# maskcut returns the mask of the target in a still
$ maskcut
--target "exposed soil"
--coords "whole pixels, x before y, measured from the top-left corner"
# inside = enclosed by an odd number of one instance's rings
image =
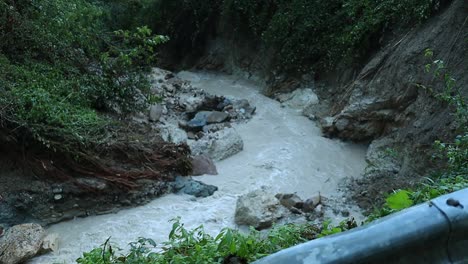
[[[162,141],[155,130],[149,126],[130,122],[126,122],[125,126],[113,127],[112,138],[102,145],[88,150],[75,157],[62,153],[57,153],[49,149],[38,146],[30,146],[20,151],[15,145],[2,144],[2,171],[0,175],[0,222],[4,225],[10,225],[28,222],[38,222],[45,225],[76,217],[113,212],[121,208],[145,203],[156,197],[171,191],[174,175],[187,175],[191,170],[191,164],[189,158],[190,151],[187,145],[178,145]]]

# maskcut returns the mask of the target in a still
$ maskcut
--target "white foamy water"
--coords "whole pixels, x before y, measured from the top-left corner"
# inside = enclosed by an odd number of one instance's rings
[[[73,263],[82,253],[100,245],[108,238],[122,248],[139,237],[153,238],[158,244],[166,240],[172,224],[168,221],[180,215],[182,221],[189,228],[203,224],[208,233],[215,234],[225,227],[235,227],[234,218],[235,205],[238,196],[264,186],[273,193],[284,192],[295,192],[304,199],[320,192],[324,196],[336,194],[337,186],[344,177],[358,177],[365,168],[365,147],[325,138],[321,136],[320,130],[315,123],[300,115],[297,110],[282,108],[279,103],[262,95],[255,84],[229,75],[204,73],[180,72],[179,77],[191,81],[194,86],[202,88],[210,93],[235,98],[245,98],[258,108],[253,119],[246,123],[234,125],[244,141],[244,150],[240,153],[216,164],[220,175],[194,177],[198,180],[218,186],[219,190],[212,197],[202,198],[195,198],[185,195],[171,194],[157,199],[146,205],[121,211],[115,214],[87,217],[61,223],[52,226],[47,230],[52,233],[58,233],[60,238],[58,252],[35,258],[31,263],[39,264],[46,263]]]

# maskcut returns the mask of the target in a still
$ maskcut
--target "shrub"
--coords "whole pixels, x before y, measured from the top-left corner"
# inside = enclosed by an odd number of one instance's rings
[[[0,90],[2,94],[0,101],[0,125],[23,143],[32,138],[55,150],[71,150],[77,146],[97,143],[105,136],[104,129],[109,123],[109,119],[99,114],[99,112],[116,112],[124,115],[146,109],[149,84],[144,71],[155,61],[156,46],[168,40],[165,36],[153,35],[148,27],[143,26],[128,30],[111,30],[105,22],[107,12],[103,3],[84,0],[74,1],[56,0],[58,1],[0,0],[0,35],[2,39],[0,43]]]

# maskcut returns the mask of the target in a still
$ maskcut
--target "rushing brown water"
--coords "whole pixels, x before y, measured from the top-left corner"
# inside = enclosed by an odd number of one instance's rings
[[[305,198],[316,194],[333,195],[337,193],[337,186],[344,177],[358,177],[365,168],[365,147],[341,142],[322,137],[319,129],[315,123],[300,115],[297,110],[280,107],[280,103],[262,95],[258,86],[251,82],[227,75],[203,73],[181,72],[178,77],[191,81],[193,85],[204,89],[210,93],[237,98],[245,98],[258,108],[252,120],[244,124],[238,124],[234,126],[244,140],[244,150],[239,154],[217,163],[219,176],[201,176],[196,179],[218,186],[219,190],[213,196],[206,198],[195,198],[185,195],[171,194],[157,199],[146,205],[112,214],[78,219],[57,224],[50,227],[48,231],[59,234],[60,240],[58,252],[36,258],[30,263],[71,263],[84,252],[100,245],[108,238],[122,248],[139,237],[149,237],[160,243],[167,240],[167,236],[171,228],[170,220],[179,216],[188,228],[203,225],[209,233],[215,234],[225,227],[236,227],[234,221],[235,204],[239,195],[264,186],[273,193],[284,192],[295,192],[300,196]]]

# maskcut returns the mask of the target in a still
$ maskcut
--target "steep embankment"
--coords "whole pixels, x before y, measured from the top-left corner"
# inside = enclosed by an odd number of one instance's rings
[[[466,42],[468,35],[468,3],[462,0],[455,1],[441,14],[433,18],[422,26],[410,30],[390,43],[378,53],[360,70],[358,75],[347,84],[335,86],[336,96],[332,102],[332,118],[324,122],[323,132],[328,135],[357,141],[372,140],[367,156],[369,166],[366,179],[356,181],[353,188],[356,192],[354,196],[362,205],[368,208],[374,203],[374,199],[383,193],[412,184],[420,180],[420,176],[427,174],[434,165],[431,161],[434,140],[450,142],[457,133],[457,127],[452,108],[434,97],[444,90],[444,83],[425,71],[425,65],[436,59],[442,59],[456,81],[456,89],[460,89],[462,95],[468,95],[468,52]],[[431,59],[424,56],[426,49],[432,49],[434,54]],[[432,87],[432,92],[422,87]]]
[[[210,41],[205,55],[199,62],[197,67],[230,71],[241,70],[248,73],[248,77],[257,75],[266,79],[265,93],[272,95],[302,87],[313,87],[323,103],[319,106],[312,106],[303,111],[306,116],[320,119],[324,134],[332,137],[361,142],[372,142],[367,157],[369,166],[364,180],[354,181],[351,185],[355,192],[353,196],[364,208],[371,208],[386,193],[394,189],[408,186],[420,181],[422,175],[426,175],[437,166],[431,160],[432,147],[435,140],[451,141],[456,132],[457,127],[451,107],[435,98],[435,94],[442,91],[444,84],[425,71],[423,66],[437,59],[443,60],[456,80],[456,88],[462,89],[462,94],[467,94],[468,80],[466,73],[468,69],[468,56],[466,42],[468,31],[467,17],[468,3],[462,0],[456,0],[447,5],[444,10],[421,25],[394,33],[387,34],[383,40],[387,43],[364,63],[345,68],[341,66],[333,71],[310,72],[298,78],[272,70],[271,63],[275,51],[253,52],[255,45],[249,40],[232,42],[221,34]],[[427,59],[424,55],[426,49],[433,49],[433,57]],[[434,88],[432,93],[424,89],[421,85]]]

